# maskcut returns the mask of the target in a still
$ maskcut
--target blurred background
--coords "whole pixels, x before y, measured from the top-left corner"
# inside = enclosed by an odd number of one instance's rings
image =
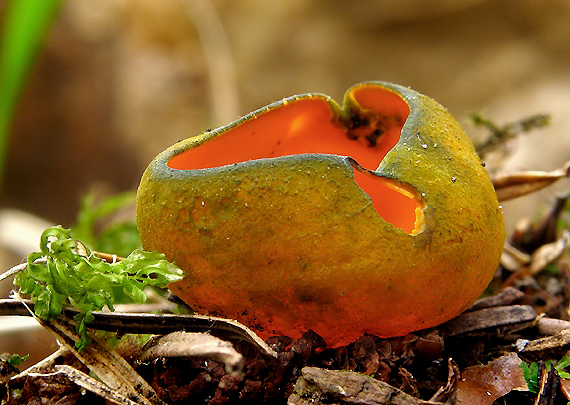
[[[136,189],[142,172],[154,156],[177,141],[230,122],[244,114],[286,96],[308,92],[326,93],[340,102],[346,89],[359,81],[380,80],[402,84],[434,98],[450,110],[475,141],[481,141],[488,133],[470,123],[469,114],[478,112],[502,125],[537,113],[548,113],[552,118],[550,127],[524,135],[509,145],[513,153],[499,166],[489,164],[489,170],[554,170],[570,159],[570,2],[566,0],[535,1],[449,0],[294,0],[275,2],[259,0],[69,0],[58,3],[23,84],[3,145],[5,157],[0,194],[0,209],[32,214],[41,220],[22,238],[37,246],[37,230],[50,223],[69,226],[74,222],[82,196],[90,190],[103,196]],[[560,188],[568,188],[567,180],[558,186],[504,205],[509,228],[522,216],[532,216],[549,206]],[[0,245],[0,263],[4,270],[21,261],[27,247],[16,249]],[[6,15],[12,1],[0,1],[0,22]],[[11,231],[4,241],[21,237]]]

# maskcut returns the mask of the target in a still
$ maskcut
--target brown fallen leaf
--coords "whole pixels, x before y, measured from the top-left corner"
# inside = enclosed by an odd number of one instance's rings
[[[54,378],[58,377],[68,379],[70,382],[75,384],[85,390],[92,392],[105,399],[107,403],[119,405],[139,405],[140,403],[112,389],[108,386],[96,379],[72,367],[65,365],[57,365],[54,367],[56,371],[51,373],[31,373],[27,376],[30,378],[40,378],[48,383],[53,382]]]
[[[544,268],[558,259],[564,254],[570,244],[570,231],[565,230],[557,241],[543,245],[533,253],[530,265],[530,273],[534,275],[543,270]]]
[[[62,345],[94,373],[108,388],[104,392],[112,396],[128,398],[138,404],[155,405],[163,405],[164,403],[157,395],[153,388],[139,375],[125,359],[99,339],[92,337],[92,342],[83,351],[78,351],[75,347],[75,343],[79,338],[74,324],[64,316],[60,316],[59,318],[48,322],[36,318],[41,325],[56,335],[58,341]],[[62,369],[61,374],[70,374],[67,369]]]
[[[521,251],[510,244],[511,243],[506,242],[504,246],[504,250],[501,257],[501,265],[506,269],[512,272],[515,272],[521,269],[525,266],[529,264],[531,260],[531,256]]]
[[[375,340],[373,336],[364,336],[355,343],[354,350],[354,354],[355,358],[364,368],[364,374],[371,375],[375,374],[378,369],[380,365],[380,358],[377,349]]]
[[[205,333],[191,333],[179,331],[153,339],[146,344],[139,358],[142,361],[147,361],[154,358],[163,357],[197,357],[214,360],[225,364],[226,372],[233,376],[241,376],[243,368],[243,356],[235,350],[231,343]]]
[[[570,401],[570,380],[562,379],[560,381],[560,389],[561,391],[568,400]]]
[[[490,362],[486,365],[474,366],[466,368],[462,373],[462,377],[459,381],[457,387],[457,404],[476,405],[492,405],[495,400],[513,390],[528,390],[521,366],[521,359],[514,353],[510,353]]]
[[[493,176],[492,181],[499,201],[504,201],[519,197],[539,190],[552,184],[562,178],[570,176],[570,160],[560,168],[556,170],[548,172],[542,171],[530,171],[502,174]]]

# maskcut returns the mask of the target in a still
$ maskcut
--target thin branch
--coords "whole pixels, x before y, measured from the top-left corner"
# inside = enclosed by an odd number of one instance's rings
[[[17,265],[11,268],[7,271],[1,274],[0,275],[0,281],[1,281],[16,274],[25,270],[26,270],[28,264],[27,261],[25,262]],[[45,257],[42,257],[35,260],[34,263],[46,263],[47,261]]]
[[[112,254],[94,251],[91,252],[96,255],[103,260],[111,264],[113,264],[119,261],[125,260],[125,258]]]
[[[222,318],[197,315],[156,314],[110,313],[97,311],[93,313],[94,318],[92,322],[87,324],[88,328],[112,332],[138,334],[165,334],[178,331],[197,332],[206,332],[223,339],[248,342],[252,344],[265,354],[272,357],[278,356],[263,340],[247,327],[236,321]],[[1,299],[0,304],[0,315],[31,316],[25,305],[33,310],[34,304],[30,301],[21,302],[13,299]],[[65,316],[72,318],[77,314],[77,310],[67,308],[62,311]]]
[[[499,126],[491,120],[479,114],[473,114],[469,117],[475,125],[485,127],[490,133],[490,137],[482,144],[476,148],[479,155],[482,159],[488,153],[495,150],[508,141],[516,137],[522,133],[530,132],[531,130],[548,126],[550,122],[550,115],[538,114],[527,117],[515,122]]]
[[[140,405],[142,402],[137,402],[109,387],[103,383],[88,375],[67,365],[57,365],[54,367],[57,371],[48,374],[36,373],[30,374],[31,377],[40,377],[47,378],[62,375],[78,386],[99,396],[111,403],[119,405]],[[140,400],[145,401],[145,398],[136,398]]]

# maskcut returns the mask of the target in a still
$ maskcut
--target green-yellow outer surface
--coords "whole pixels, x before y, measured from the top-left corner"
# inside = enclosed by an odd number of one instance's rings
[[[166,165],[171,157],[224,134],[237,125],[244,125],[265,111],[282,107],[285,103],[279,102],[249,115],[225,128],[179,142],[156,157],[143,174],[137,197],[137,218],[144,249],[162,251],[188,273],[185,279],[170,286],[172,291],[197,311],[236,319],[258,331],[264,338],[278,333],[298,338],[301,332],[312,329],[325,338],[330,347],[346,344],[366,333],[390,337],[437,325],[463,312],[482,293],[494,274],[502,252],[504,237],[503,216],[492,185],[468,137],[449,113],[433,100],[407,88],[382,82],[368,82],[356,86],[376,86],[399,95],[411,109],[400,138],[375,171],[380,176],[411,185],[417,197],[425,202],[423,229],[414,236],[394,227],[379,216],[368,197],[354,180],[354,170],[347,156],[308,154],[257,160],[226,166],[197,170],[175,170]],[[303,95],[321,100],[336,114],[342,114],[339,106],[325,95]],[[351,89],[344,100],[350,100]]]

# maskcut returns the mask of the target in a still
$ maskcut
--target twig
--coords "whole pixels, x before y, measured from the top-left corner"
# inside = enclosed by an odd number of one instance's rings
[[[7,271],[1,274],[0,275],[0,281],[1,281],[22,271],[26,270],[28,264],[27,260],[26,262],[22,263],[11,268]],[[42,257],[35,260],[34,263],[46,263],[47,261],[46,257]]]
[[[71,352],[68,349],[62,346],[58,350],[42,360],[16,375],[11,377],[11,381],[18,380],[26,377],[31,374],[39,373],[43,370],[54,368],[58,359],[65,356]]]
[[[542,317],[537,322],[537,328],[539,333],[543,335],[556,335],[566,330],[570,330],[570,321],[567,321],[559,319],[548,318]]]
[[[522,133],[528,132],[537,128],[542,128],[550,124],[550,115],[538,114],[527,117],[515,122],[500,126],[499,126],[489,119],[483,117],[482,115],[476,113],[471,115],[471,119],[476,126],[482,126],[489,130],[491,135],[485,142],[476,148],[479,155],[482,158],[488,153],[496,149],[510,140]]]
[[[474,311],[483,309],[496,307],[503,306],[507,306],[513,304],[517,300],[524,296],[523,292],[513,287],[507,287],[502,291],[495,295],[479,299],[466,311]]]
[[[221,318],[197,315],[151,314],[117,313],[108,313],[95,311],[93,322],[87,324],[88,328],[121,333],[144,334],[165,334],[177,331],[198,332],[207,332],[214,336],[229,340],[246,341],[252,344],[268,356],[276,357],[277,355],[264,341],[248,328],[237,321]],[[30,315],[23,303],[33,310],[34,304],[30,301],[19,302],[13,299],[1,299],[0,304],[0,315],[9,315],[26,316]],[[64,315],[71,318],[77,314],[77,310],[67,308],[62,311]]]
[[[119,261],[125,260],[125,258],[112,254],[102,252],[92,251],[92,253],[96,255],[103,260],[111,264],[113,264]]]
[[[61,375],[85,390],[95,393],[109,402],[118,405],[140,405],[140,402],[137,402],[118,392],[92,377],[67,365],[57,365],[54,367],[57,371],[48,374],[34,373],[30,374],[30,377],[40,377],[45,378],[56,377]]]

